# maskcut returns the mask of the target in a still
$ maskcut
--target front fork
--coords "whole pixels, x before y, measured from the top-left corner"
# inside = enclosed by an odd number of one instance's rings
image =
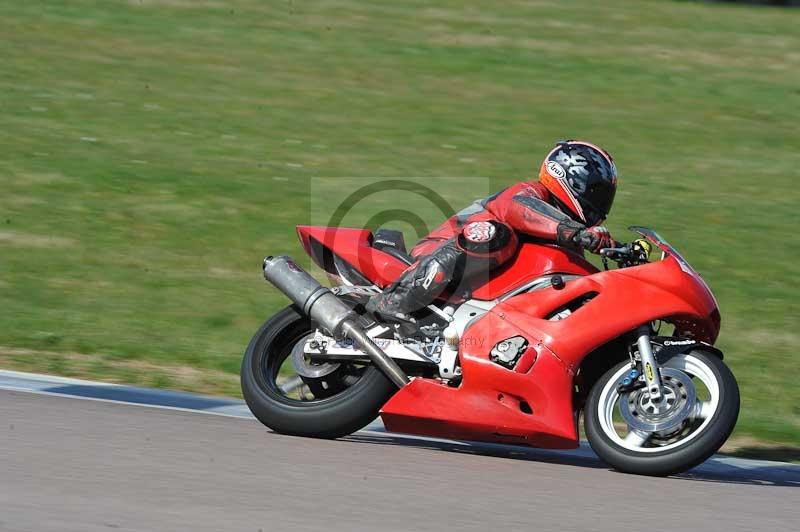
[[[651,329],[648,324],[637,329],[637,338],[638,350],[641,358],[642,368],[651,400],[658,401],[661,399],[662,395],[661,389],[662,385],[658,363],[653,353],[651,341],[650,337]]]

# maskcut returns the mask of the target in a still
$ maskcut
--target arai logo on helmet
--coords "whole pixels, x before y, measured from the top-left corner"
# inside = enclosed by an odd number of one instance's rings
[[[566,172],[562,166],[558,163],[554,161],[548,161],[546,168],[548,173],[555,178],[560,179],[564,179],[566,176]]]

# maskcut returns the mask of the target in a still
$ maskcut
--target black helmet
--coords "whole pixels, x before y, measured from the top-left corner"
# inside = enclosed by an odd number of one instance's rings
[[[617,183],[617,170],[612,158],[605,150],[593,144],[582,141],[571,140],[560,142],[545,158],[540,169],[539,180],[551,193],[560,207],[574,219],[589,226],[597,225],[606,218],[610,210],[615,196]]]

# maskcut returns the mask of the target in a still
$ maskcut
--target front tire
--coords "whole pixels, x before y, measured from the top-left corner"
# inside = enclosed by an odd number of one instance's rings
[[[738,419],[740,400],[738,385],[731,371],[715,354],[700,350],[677,355],[662,365],[662,380],[665,373],[672,375],[665,380],[674,383],[670,396],[676,411],[681,408],[680,401],[694,398],[695,404],[682,405],[692,413],[680,425],[665,431],[649,433],[645,430],[636,430],[615,416],[623,410],[620,401],[628,401],[632,406],[645,405],[645,409],[636,410],[632,419],[648,418],[646,390],[620,395],[616,390],[620,381],[630,369],[630,363],[626,361],[609,370],[592,388],[585,406],[585,429],[590,445],[601,459],[619,471],[641,475],[666,476],[686,471],[704,462],[721,448],[732,432]],[[651,419],[644,419],[643,423],[670,422],[666,416],[653,415]],[[698,382],[698,391],[686,389],[694,387],[694,382]],[[700,392],[709,396],[708,400],[700,399]],[[666,410],[674,407],[663,405]]]
[[[380,408],[397,389],[379,370],[371,366],[355,367],[344,364],[333,372],[317,379],[295,376],[300,392],[291,397],[279,382],[286,370],[291,364],[287,361],[296,345],[316,330],[310,320],[292,305],[285,309],[266,322],[253,337],[245,353],[241,370],[241,385],[244,398],[255,417],[271,430],[284,434],[320,438],[336,438],[351,434],[367,425],[377,417]]]

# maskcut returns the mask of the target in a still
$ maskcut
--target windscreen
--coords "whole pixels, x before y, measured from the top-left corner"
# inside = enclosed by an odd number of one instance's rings
[[[684,258],[680,253],[655,231],[651,229],[639,226],[632,226],[628,229],[637,233],[638,233],[653,243],[666,254],[673,257],[679,264],[682,270],[687,273],[699,277],[699,275]]]

